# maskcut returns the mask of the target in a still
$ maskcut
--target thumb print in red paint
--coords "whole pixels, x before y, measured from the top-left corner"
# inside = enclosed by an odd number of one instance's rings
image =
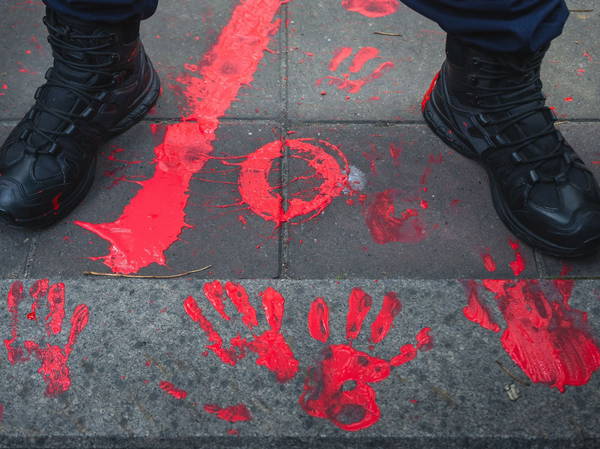
[[[419,350],[429,350],[433,343],[429,328],[422,329],[417,336],[417,344],[408,344],[401,347],[398,354],[389,360],[374,357],[351,346],[352,341],[360,335],[365,320],[372,306],[372,298],[360,288],[354,288],[348,298],[348,312],[346,322],[346,335],[350,344],[330,345],[323,350],[319,365],[310,367],[304,385],[304,391],[299,399],[300,406],[311,416],[327,419],[340,428],[347,431],[356,431],[366,429],[379,421],[380,415],[376,392],[370,384],[381,382],[390,376],[392,368],[402,365],[414,359]],[[371,326],[371,343],[379,343],[386,337],[402,307],[394,291],[385,295],[382,307]],[[329,338],[329,310],[326,301],[318,297],[311,306],[308,318],[308,327],[310,335],[321,342],[327,342]]]
[[[368,17],[376,18],[377,17],[381,17],[393,14],[398,10],[400,3],[398,0],[342,0],[342,6],[349,11],[356,12]]]
[[[189,317],[199,325],[209,339],[210,344],[205,347],[219,357],[223,363],[235,366],[239,360],[245,358],[249,351],[258,355],[256,363],[267,368],[274,373],[279,382],[286,382],[293,378],[298,370],[298,362],[281,331],[281,327],[285,306],[285,300],[281,294],[271,287],[260,293],[264,313],[269,329],[261,333],[254,333],[254,328],[258,326],[256,311],[251,304],[246,289],[240,285],[228,281],[224,287],[220,281],[215,281],[204,284],[204,294],[211,305],[224,321],[231,320],[225,309],[228,299],[232,302],[244,325],[253,335],[249,338],[243,338],[240,334],[230,339],[228,347],[221,336],[204,314],[202,309],[194,298],[190,296],[184,302],[184,308]]]
[[[77,305],[70,320],[71,326],[66,344],[62,347],[45,342],[41,344],[32,340],[25,340],[21,348],[18,343],[19,333],[19,305],[24,299],[24,287],[22,282],[18,281],[12,284],[7,297],[7,303],[8,311],[11,317],[10,326],[10,338],[4,340],[8,360],[12,365],[30,360],[32,354],[41,362],[38,371],[47,385],[45,395],[51,397],[56,396],[68,390],[71,384],[70,372],[68,364],[69,358],[78,337],[87,325],[89,316],[88,307],[83,304]],[[63,322],[65,317],[65,287],[63,283],[50,285],[47,279],[35,281],[29,292],[32,299],[30,310],[26,315],[26,319],[38,323],[38,308],[43,307],[40,303],[42,299],[46,299],[48,312],[44,319],[47,338],[61,334]],[[25,350],[29,355],[25,356]]]

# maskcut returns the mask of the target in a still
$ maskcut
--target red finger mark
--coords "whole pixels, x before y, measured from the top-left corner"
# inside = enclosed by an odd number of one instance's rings
[[[501,330],[499,325],[493,320],[489,311],[479,297],[478,284],[472,280],[467,283],[469,299],[468,305],[463,308],[463,313],[466,318],[472,322],[478,324],[484,328],[498,333]]]
[[[533,382],[545,383],[563,392],[567,385],[578,386],[586,384],[594,373],[600,366],[600,349],[590,331],[586,313],[569,305],[568,298],[559,301],[549,300],[541,288],[540,282],[536,280],[484,280],[484,286],[496,296],[496,300],[506,322],[506,328],[501,337],[503,347],[516,364],[520,367]]]
[[[427,184],[428,179],[432,172],[434,164],[441,164],[443,161],[443,155],[439,154],[438,156],[433,155],[429,155],[428,159],[427,164],[420,179],[420,184],[424,185]]]
[[[285,300],[281,294],[270,286],[264,291],[260,293],[262,300],[263,309],[268,323],[271,330],[278,332],[280,331],[285,305]]]
[[[197,322],[201,328],[205,333],[212,344],[207,346],[207,348],[217,355],[223,362],[234,366],[240,357],[236,357],[232,350],[227,351],[223,347],[223,341],[221,336],[215,330],[210,322],[206,319],[196,301],[193,297],[189,296],[184,302],[184,309],[193,321]]]
[[[323,298],[316,298],[311,305],[308,316],[308,327],[310,335],[315,339],[324,343],[329,339],[329,311],[327,303],[325,302]]]
[[[389,292],[384,296],[383,305],[377,317],[371,326],[371,343],[379,343],[386,337],[393,324],[395,318],[401,311],[402,305],[395,292]]]
[[[434,77],[428,89],[424,95],[421,105],[422,109],[424,112],[428,102],[430,101],[433,90],[434,90],[438,80],[439,80],[440,72],[438,72]]]
[[[153,263],[165,265],[165,252],[179,237],[184,227],[188,226],[185,222],[185,209],[189,195],[189,183],[193,174],[203,168],[213,148],[216,132],[220,124],[219,120],[237,97],[241,87],[250,84],[272,37],[279,26],[279,22],[272,22],[281,4],[280,0],[246,0],[237,5],[229,22],[222,31],[217,42],[195,68],[199,78],[190,74],[177,79],[185,87],[184,94],[188,101],[190,113],[182,122],[168,126],[163,143],[155,148],[155,171],[152,178],[138,182],[142,186],[115,222],[98,224],[75,222],[80,226],[110,242],[109,254],[100,258],[112,271],[120,273],[133,273]]]
[[[49,282],[48,278],[41,280],[37,280],[30,289],[30,295],[34,300],[31,305],[30,311],[27,315],[28,320],[37,321],[37,308],[39,307],[39,303],[42,297],[44,297],[48,294]]]
[[[487,252],[481,254],[485,269],[489,272],[493,272],[497,270],[497,266],[495,261],[489,252]]]
[[[238,312],[242,317],[243,323],[250,329],[258,325],[255,308],[250,304],[246,289],[240,285],[232,282],[227,282],[225,286],[227,294],[235,306]]]
[[[417,346],[417,350],[422,351],[428,351],[432,349],[434,342],[433,338],[430,334],[432,328],[422,328],[416,336]]]
[[[220,281],[216,280],[215,281],[204,284],[203,289],[204,293],[206,297],[213,306],[218,313],[226,320],[230,320],[230,318],[225,311],[224,296],[225,290],[224,292],[223,286]]]
[[[230,422],[250,421],[252,418],[250,412],[244,404],[240,404],[224,408],[222,408],[214,404],[207,404],[204,406],[204,410],[209,413],[216,415],[219,419]]]
[[[242,200],[255,213],[266,220],[275,222],[278,227],[299,217],[306,217],[299,222],[307,222],[322,213],[336,197],[340,195],[347,184],[349,169],[348,161],[340,149],[325,141],[306,139],[296,139],[283,142],[277,141],[269,143],[248,156],[242,164],[238,181],[239,189]],[[271,185],[269,179],[274,161],[282,156],[283,145],[287,145],[291,153],[291,157],[304,160],[310,168],[314,170],[315,176],[322,180],[313,198],[309,201],[299,198],[289,198],[284,211],[283,197],[277,192],[278,188]]]
[[[525,261],[522,254],[520,250],[520,246],[518,242],[513,240],[509,240],[509,244],[513,250],[515,254],[515,260],[509,263],[509,265],[513,272],[515,276],[519,276],[525,269],[526,265],[525,266]]]
[[[18,337],[18,325],[19,319],[18,314],[19,304],[23,299],[23,284],[19,281],[15,281],[10,288],[7,297],[7,305],[8,311],[11,317],[10,324],[10,330],[11,338],[3,340],[6,348],[8,361],[13,364],[27,360],[24,356],[22,348],[12,346],[15,344]]]
[[[342,6],[349,11],[355,12],[373,18],[387,16],[393,14],[398,10],[400,3],[398,0],[342,0]]]
[[[379,55],[379,49],[372,47],[364,47],[359,50],[354,58],[352,63],[349,69],[350,72],[354,73],[358,73],[363,69],[365,64],[369,61],[378,57]]]
[[[390,361],[391,366],[397,367],[409,362],[415,359],[417,355],[417,349],[413,344],[408,344],[400,347],[400,354],[392,358]]]
[[[370,296],[360,288],[354,288],[350,294],[348,300],[348,308],[346,328],[346,338],[349,340],[353,340],[360,334],[364,320],[369,312],[372,305],[372,297]]]
[[[397,217],[394,202],[395,191],[390,189],[383,192],[377,193],[365,212],[366,223],[371,233],[373,240],[379,244],[386,244],[391,242],[414,243],[418,243],[426,238],[426,233],[423,224],[419,218],[419,214],[418,210],[412,209],[406,209]]]
[[[88,324],[89,316],[89,310],[86,304],[79,304],[76,308],[71,318],[71,328],[69,336],[67,345],[65,347],[65,353],[68,357],[78,337],[83,331]]]
[[[361,79],[353,80],[349,78],[350,74],[342,74],[342,77],[328,76],[317,81],[317,85],[321,85],[324,78],[327,79],[329,85],[334,86],[341,90],[344,90],[352,94],[359,93],[364,86],[380,78],[393,69],[395,66],[394,62],[388,61],[381,64],[369,75]]]
[[[161,381],[159,384],[159,387],[168,394],[177,399],[181,400],[186,398],[188,393],[184,390],[176,388],[175,385],[169,382],[165,381]]]
[[[400,155],[401,157],[403,151],[403,147],[400,145],[390,144],[389,149],[390,156],[392,157],[392,162],[395,167],[401,166],[400,165]]]
[[[65,304],[65,287],[63,283],[60,283],[50,286],[47,299],[49,312],[45,319],[48,336],[53,334],[56,335],[62,331],[62,324],[65,314],[64,308]]]
[[[353,49],[349,47],[343,47],[335,50],[334,56],[330,62],[329,67],[329,71],[337,71],[341,63],[352,55]]]

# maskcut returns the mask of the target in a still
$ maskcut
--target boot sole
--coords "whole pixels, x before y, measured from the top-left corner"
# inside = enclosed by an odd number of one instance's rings
[[[94,156],[82,182],[77,189],[60,202],[58,209],[38,217],[26,219],[15,219],[11,216],[0,211],[0,223],[9,227],[21,229],[26,228],[34,230],[44,229],[52,225],[61,220],[71,213],[88,194],[93,184],[95,178],[97,162],[97,158]],[[160,94],[160,80],[150,60],[147,59],[148,67],[151,72],[151,77],[146,89],[138,98],[133,109],[108,132],[110,138],[120,135],[141,121],[155,104]]]
[[[573,248],[560,246],[541,238],[522,226],[505,205],[501,197],[499,185],[494,179],[490,170],[483,164],[479,155],[472,147],[453,131],[446,119],[436,106],[433,94],[423,109],[423,116],[430,129],[448,146],[462,155],[479,163],[487,172],[494,207],[500,219],[511,232],[522,241],[550,256],[566,258],[571,258],[587,256],[595,253],[600,245],[600,238],[588,243],[590,247],[582,248]]]

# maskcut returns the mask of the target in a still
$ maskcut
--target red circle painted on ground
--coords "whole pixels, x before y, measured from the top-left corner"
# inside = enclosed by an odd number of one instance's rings
[[[346,157],[339,148],[323,140],[307,139],[295,139],[284,141],[275,141],[267,144],[248,156],[242,164],[238,182],[240,192],[242,200],[255,213],[266,220],[275,222],[277,226],[300,217],[306,217],[293,224],[309,221],[325,210],[334,199],[341,194],[348,185],[349,166]],[[315,196],[309,200],[298,198],[290,198],[285,201],[288,207],[284,209],[284,200],[278,191],[278,187],[270,184],[269,176],[273,168],[273,162],[282,156],[284,145],[289,149],[291,158],[301,159],[314,171],[316,176],[322,180],[321,184],[316,188]]]

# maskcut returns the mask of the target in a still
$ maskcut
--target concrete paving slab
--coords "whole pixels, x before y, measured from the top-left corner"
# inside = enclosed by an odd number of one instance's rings
[[[483,329],[463,316],[468,293],[459,281],[357,280],[243,281],[235,288],[249,295],[249,309],[257,310],[258,327],[251,333],[228,301],[219,313],[202,294],[203,283],[196,279],[172,281],[64,279],[64,288],[53,278],[49,290],[53,298],[64,296],[66,322],[61,331],[48,337],[41,320],[24,319],[34,298],[29,293],[33,280],[25,281],[19,312],[13,315],[0,306],[0,320],[6,339],[18,335],[10,348],[32,348],[32,358],[9,364],[3,347],[0,382],[0,403],[3,409],[0,447],[89,447],[99,441],[94,447],[162,447],[257,447],[258,438],[268,440],[268,447],[283,447],[281,442],[292,441],[292,447],[311,447],[338,439],[336,447],[350,447],[373,440],[382,442],[381,447],[434,447],[430,443],[444,441],[448,447],[489,447],[491,441],[503,440],[501,447],[556,447],[566,439],[571,447],[584,447],[580,441],[598,441],[598,379],[581,358],[554,364],[552,357],[568,357],[586,341],[588,351],[597,348],[591,339],[597,334],[600,306],[593,292],[600,286],[597,281],[582,281],[571,285],[520,281],[525,297],[513,296],[512,302],[525,304],[537,298],[553,317],[563,300],[570,303],[572,330],[545,328],[541,343],[558,344],[553,352],[528,352],[525,341],[515,340],[532,366],[547,366],[548,384],[572,381],[569,373],[580,372],[579,387],[567,386],[564,394],[544,383],[533,383],[502,347],[499,333]],[[285,298],[283,306],[265,309],[284,316],[274,324],[277,359],[256,357],[270,346],[250,345],[244,358],[234,350],[218,354],[219,336],[226,342],[238,335],[258,343],[268,328],[260,301],[274,299],[276,290]],[[386,336],[371,330],[386,295],[395,292],[403,306]],[[509,311],[506,325],[489,290],[477,281],[479,296],[501,328],[526,333],[529,324],[517,331]],[[321,325],[307,329],[307,317],[317,296],[329,305],[329,323],[328,340]],[[67,343],[72,314],[77,326],[64,362],[59,359],[40,368],[36,353],[45,361],[49,354],[35,343],[49,343],[48,352]],[[347,323],[361,314],[359,309],[349,310],[349,296],[354,290],[373,298],[362,329]],[[20,285],[11,280],[0,282],[2,296],[20,297]],[[326,376],[313,385],[319,389],[300,399],[304,388],[313,389],[306,376],[321,372]],[[335,392],[345,390],[345,415],[330,411],[338,406]],[[347,354],[357,354],[346,361],[348,371],[330,371]],[[210,340],[191,316],[204,316],[204,329],[211,332]],[[562,332],[560,339],[574,343],[565,347],[552,339],[553,332]],[[42,292],[37,312],[40,318],[46,312]],[[405,357],[392,359],[405,344]],[[375,335],[384,336],[378,344],[369,341]],[[44,292],[44,284],[37,283],[33,291]],[[234,405],[238,408],[219,414],[219,410]],[[355,433],[343,429],[356,423]],[[586,311],[588,322],[576,315]],[[566,378],[559,375],[561,368],[567,371]],[[509,399],[505,387],[516,395]],[[57,373],[57,365],[69,367]],[[90,316],[86,327],[81,317]],[[347,332],[357,339],[349,342]],[[529,313],[543,313],[534,307]],[[515,284],[502,284],[510,290]],[[336,382],[335,372],[343,376]]]
[[[346,124],[334,125],[316,125],[292,128],[298,132],[293,136],[324,140],[339,147],[351,166],[350,184],[356,192],[338,197],[318,218],[290,228],[287,248],[290,278],[332,277],[342,279],[365,276],[371,278],[407,277],[414,278],[487,277],[538,276],[532,251],[524,245],[512,247],[516,242],[497,217],[490,200],[486,174],[478,165],[462,157],[448,148],[424,125],[404,125],[382,126]],[[310,183],[304,178],[314,175],[303,160],[292,158],[289,166],[290,198],[302,198]]]
[[[141,268],[140,274],[174,274],[210,265],[214,267],[203,276],[264,277],[276,277],[279,270],[279,234],[270,223],[249,212],[240,201],[240,193],[237,187],[239,167],[225,164],[241,162],[239,156],[250,154],[263,145],[277,138],[277,124],[270,122],[234,122],[223,123],[217,134],[213,157],[191,181],[182,232],[165,253],[165,267],[154,264]],[[149,179],[155,171],[155,148],[159,146],[165,134],[165,126],[145,123],[135,127],[103,148],[100,155],[95,184],[89,195],[80,207],[64,221],[38,234],[39,243],[32,255],[28,275],[35,277],[42,276],[79,277],[83,271],[110,271],[99,258],[107,255],[110,246],[106,240],[74,223],[79,221],[90,223],[113,223],[121,217],[124,209],[140,189],[139,182]],[[150,247],[157,235],[139,234],[130,236],[132,240],[141,239],[144,248]],[[273,162],[273,173],[278,177],[277,158]],[[120,224],[113,224],[111,229],[120,229]],[[167,206],[157,204],[158,211]],[[169,197],[153,201],[169,201]]]

